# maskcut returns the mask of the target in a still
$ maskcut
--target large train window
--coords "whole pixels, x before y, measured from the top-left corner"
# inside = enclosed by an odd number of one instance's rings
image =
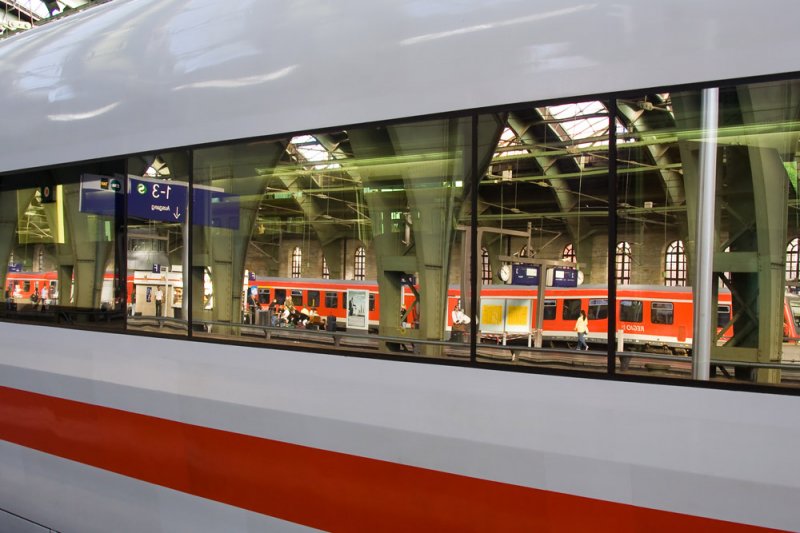
[[[608,299],[590,299],[589,304],[587,318],[591,320],[604,319],[608,317]]]
[[[728,305],[718,305],[717,316],[717,327],[723,328],[729,324],[731,320],[731,307]]]
[[[338,305],[338,300],[339,300],[337,292],[328,291],[324,293],[325,295],[325,307],[332,309],[335,309]]]
[[[581,307],[581,299],[565,299],[563,304],[562,315],[562,319],[567,320],[573,320],[577,319],[580,315]]]
[[[651,323],[656,324],[672,325],[674,321],[674,304],[666,302],[651,302]]]
[[[642,322],[643,318],[643,302],[638,300],[620,300],[620,321],[625,322]]]
[[[312,307],[316,307],[320,305],[320,291],[314,290],[308,290],[308,305]]]
[[[544,300],[543,319],[546,320],[555,320],[556,316],[556,300]]]

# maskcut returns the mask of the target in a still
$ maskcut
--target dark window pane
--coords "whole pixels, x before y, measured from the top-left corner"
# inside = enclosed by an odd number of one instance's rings
[[[731,310],[730,306],[726,305],[719,305],[717,315],[717,326],[721,328],[727,326],[731,319]]]
[[[581,307],[581,299],[564,299],[564,306],[562,312],[562,319],[567,320],[573,320],[577,319],[580,315]]]
[[[608,303],[607,299],[592,299],[589,303],[587,318],[591,320],[602,319],[606,319],[608,316]]]
[[[275,289],[275,300],[276,300],[278,304],[282,305],[285,303],[286,297],[286,290],[284,289]]]
[[[325,292],[325,307],[332,309],[336,308],[338,304],[338,292]]]
[[[643,302],[636,300],[622,300],[620,303],[620,321],[625,322],[642,322],[643,316]]]
[[[672,325],[674,321],[674,306],[672,303],[662,302],[651,302],[651,323],[656,324]]]
[[[312,307],[316,307],[320,305],[320,291],[316,290],[308,290],[308,305]]]
[[[556,300],[545,300],[544,303],[543,316],[543,320],[554,320],[556,317]]]
[[[300,306],[304,305],[303,302],[303,294],[301,290],[292,290],[291,293],[291,297],[292,301],[295,306]]]

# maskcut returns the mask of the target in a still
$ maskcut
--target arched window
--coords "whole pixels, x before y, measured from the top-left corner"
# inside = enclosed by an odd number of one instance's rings
[[[666,249],[665,260],[665,285],[670,286],[686,286],[687,278],[687,261],[684,244],[682,240],[677,240],[670,243]]]
[[[364,247],[358,247],[355,252],[354,263],[354,280],[365,280],[366,260],[366,252]]]
[[[291,259],[291,278],[297,278],[301,277],[302,263],[302,252],[300,247],[295,247],[292,252]]]
[[[564,248],[562,252],[562,260],[571,262],[576,263],[576,255],[574,247],[572,243],[568,243]]]
[[[323,257],[323,261],[322,276],[323,279],[330,279],[330,274],[326,258]]]
[[[525,245],[520,249],[519,256],[520,257],[528,257],[528,251],[529,253],[528,247],[529,246]]]
[[[630,282],[631,267],[632,261],[632,252],[630,244],[624,241],[619,243],[616,248],[616,256],[615,260],[616,268],[616,278],[617,284],[629,284]]]
[[[786,249],[786,280],[796,281],[800,276],[800,250],[798,249],[800,244],[800,238],[796,237],[790,241]]]
[[[482,248],[481,252],[482,262],[482,277],[481,277],[483,285],[491,284],[492,280],[492,275],[491,266],[489,258],[489,253],[486,248]]]

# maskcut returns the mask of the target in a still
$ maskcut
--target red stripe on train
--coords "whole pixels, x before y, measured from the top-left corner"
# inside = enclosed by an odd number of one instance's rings
[[[324,530],[437,531],[581,531],[610,532],[703,531],[707,532],[766,531],[762,528],[523,487],[302,446],[198,426],[0,386],[0,439],[162,486]]]

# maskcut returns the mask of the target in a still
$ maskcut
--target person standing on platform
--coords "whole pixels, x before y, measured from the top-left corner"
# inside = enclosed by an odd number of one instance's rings
[[[580,315],[576,321],[574,329],[577,333],[578,337],[578,350],[588,350],[588,345],[586,341],[586,336],[589,332],[588,327],[588,320],[585,311],[581,309]]]
[[[257,312],[260,308],[257,298],[257,291],[252,290],[248,290],[248,296],[247,301],[250,318],[250,323],[254,325],[256,324]]]
[[[454,308],[451,314],[452,322],[451,340],[458,342],[464,342],[465,333],[468,331],[468,325],[470,322],[470,318],[466,315],[462,309],[459,301]]]
[[[47,311],[49,294],[47,285],[43,285],[39,294],[39,299],[41,303],[40,309],[42,312]]]
[[[155,299],[156,312],[155,313],[157,317],[162,317],[162,307],[163,297],[164,293],[159,285],[156,290]]]

